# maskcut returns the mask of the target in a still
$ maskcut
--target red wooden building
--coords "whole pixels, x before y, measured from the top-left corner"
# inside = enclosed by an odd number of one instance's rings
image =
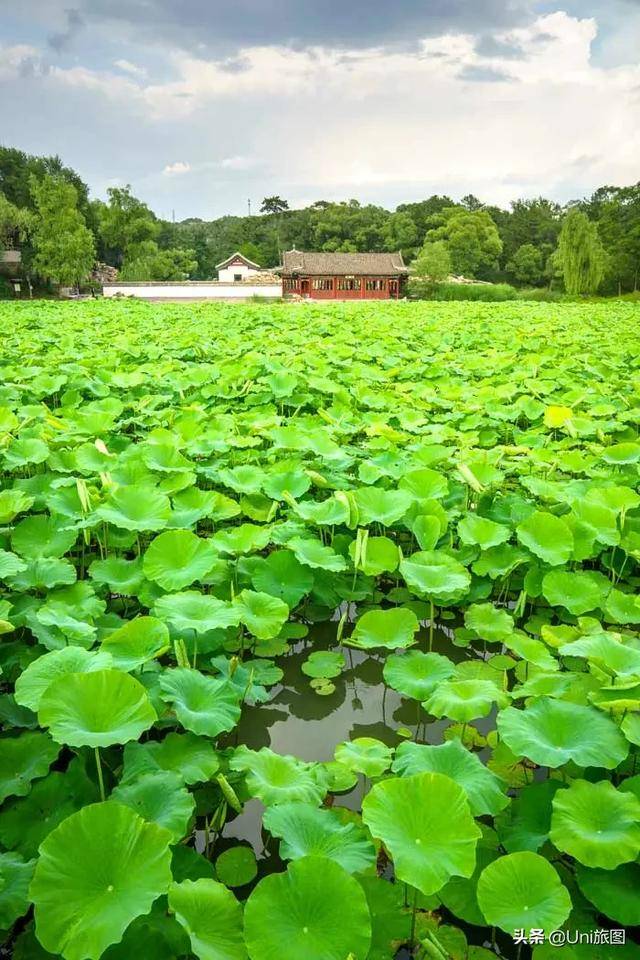
[[[303,252],[294,249],[283,254],[283,265],[281,269],[284,295],[296,294],[303,297],[323,300],[338,299],[397,299],[402,295],[407,272],[401,253],[353,253]]]

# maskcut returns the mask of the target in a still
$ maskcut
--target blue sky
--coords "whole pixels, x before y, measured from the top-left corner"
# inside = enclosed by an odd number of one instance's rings
[[[640,0],[583,0],[563,3],[503,0],[232,0],[21,0],[0,9],[0,142],[37,153],[58,153],[81,173],[98,197],[111,185],[127,183],[161,215],[209,217],[246,211],[249,197],[255,209],[263,196],[279,192],[295,207],[316,200],[354,197],[390,206],[441,191],[458,198],[471,190],[488,201],[506,205],[511,198],[545,194],[561,201],[587,194],[599,184],[636,182],[640,177]]]

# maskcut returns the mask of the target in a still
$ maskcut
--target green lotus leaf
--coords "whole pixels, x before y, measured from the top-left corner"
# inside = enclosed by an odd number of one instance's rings
[[[640,605],[639,598],[634,594],[626,593],[620,590],[614,588],[609,593],[603,608],[605,615],[605,619],[610,622],[618,624],[635,624],[640,623]]]
[[[516,533],[519,541],[547,564],[555,566],[564,564],[572,558],[574,544],[573,535],[570,528],[562,518],[546,511],[536,511],[516,527]]]
[[[373,536],[367,538],[363,553],[360,559],[360,568],[366,576],[378,576],[385,572],[392,572],[396,570],[401,558],[398,546],[393,540],[383,536],[377,537]],[[356,540],[349,544],[349,554],[352,560],[355,561],[356,551]]]
[[[269,594],[283,601],[290,609],[294,609],[311,590],[313,586],[313,576],[309,568],[302,565],[291,550],[278,550],[273,552],[265,559],[260,558],[251,575],[252,585],[257,592]]]
[[[495,702],[502,708],[508,701],[508,695],[500,690],[492,680],[468,679],[458,680],[452,679],[441,682],[434,690],[424,704],[425,711],[437,717],[445,717],[465,723],[478,718],[486,716],[490,713]]]
[[[640,676],[640,649],[624,643],[609,633],[598,633],[587,635],[560,647],[559,652],[564,656],[583,657],[593,662],[608,672],[614,675],[624,677]]]
[[[144,579],[142,571],[142,564],[140,559],[132,560],[111,556],[104,560],[96,560],[89,566],[89,574],[95,582],[108,586],[112,592],[132,596],[136,594],[142,586]]]
[[[175,494],[172,498],[172,514],[168,523],[169,528],[186,529],[206,517],[219,521],[233,518],[240,514],[240,507],[236,501],[216,491],[202,490],[196,487],[191,487]]]
[[[145,552],[143,560],[144,575],[150,580],[159,584],[166,591],[178,591],[198,580],[202,580],[211,569],[218,557],[218,552],[211,542],[200,538],[188,530],[167,530],[156,537]]]
[[[467,544],[480,546],[483,550],[502,544],[510,538],[511,532],[509,527],[469,512],[458,522],[458,533],[462,542]]]
[[[451,660],[437,653],[424,653],[420,651],[411,650],[402,655],[392,655],[386,659],[383,670],[385,682],[394,689],[406,696],[419,700],[426,700],[442,681],[449,679],[454,673],[455,667]]]
[[[151,470],[163,473],[187,472],[195,466],[183,456],[175,446],[170,443],[160,443],[154,442],[141,445],[142,459],[146,466]]]
[[[12,588],[17,591],[42,590],[48,590],[54,587],[73,584],[77,578],[76,568],[67,560],[44,557],[31,559],[16,573],[12,576],[11,583]]]
[[[60,558],[72,548],[76,541],[78,535],[76,530],[66,528],[65,524],[56,517],[44,515],[31,515],[20,521],[15,527],[11,536],[11,545],[13,550],[22,557],[27,559],[52,558]]]
[[[288,541],[287,545],[294,553],[301,564],[315,569],[320,569],[338,572],[346,569],[347,564],[344,558],[330,547],[323,545],[321,541],[314,538],[295,536]]]
[[[640,801],[631,793],[618,791],[609,781],[590,782],[583,780],[574,780],[568,788],[557,792],[553,799],[550,839],[559,850],[568,853],[582,863],[590,867],[611,870],[623,863],[636,859],[640,851]]]
[[[528,934],[532,928],[550,931],[560,928],[569,915],[572,905],[570,896],[553,866],[541,856],[528,850],[505,856],[493,861],[483,871],[478,881],[477,892],[478,903],[487,923],[498,927],[513,937],[515,930],[522,929]]]
[[[251,960],[336,960],[345,960],[350,956],[357,960],[366,960],[371,940],[371,920],[365,895],[358,882],[338,864],[325,857],[310,856],[290,863],[285,873],[269,875],[260,881],[246,902],[244,921],[245,940]]]
[[[49,594],[46,601],[37,610],[36,619],[43,626],[55,628],[61,636],[75,643],[91,646],[96,634],[95,620],[103,614],[106,606],[105,602],[97,598],[92,588],[85,580],[68,587],[64,587]]]
[[[34,504],[34,497],[30,496],[24,491],[16,489],[0,490],[0,524],[7,524],[12,522],[18,514],[26,511]]]
[[[411,935],[411,912],[406,908],[403,885],[389,882],[379,877],[361,876],[359,882],[365,893],[371,916],[372,930],[371,948],[366,960],[387,960],[396,955],[398,945],[408,942]]]
[[[124,770],[122,782],[129,782],[144,774],[168,771],[177,775],[187,785],[211,780],[220,768],[220,762],[212,744],[208,739],[189,733],[170,732],[161,741],[148,741],[144,743],[131,742],[126,745],[124,751]]]
[[[498,858],[498,843],[493,831],[483,827],[483,834],[479,840],[476,852],[476,865],[473,873],[469,878],[455,877],[448,881],[437,896],[451,914],[467,923],[479,926],[485,926],[485,920],[477,901],[477,884],[480,875],[488,865]]]
[[[390,649],[406,648],[416,642],[415,635],[420,628],[419,620],[411,609],[397,607],[387,609],[369,610],[358,619],[353,632],[346,642],[361,649],[372,649],[383,647]]]
[[[27,569],[27,564],[19,558],[16,554],[0,549],[0,580],[9,580],[17,574]]]
[[[336,811],[315,807],[308,803],[295,802],[281,804],[267,809],[263,817],[263,826],[274,836],[280,838],[280,857],[285,860],[294,860],[310,855],[324,856],[338,863],[349,873],[358,873],[372,867],[376,860],[375,847],[368,838],[363,828],[352,822],[343,823]]]
[[[301,669],[304,674],[313,678],[331,678],[339,676],[346,664],[343,654],[333,651],[323,651],[313,651],[302,665]]]
[[[350,792],[356,785],[358,781],[358,774],[336,761],[326,761],[322,765],[328,777],[328,790],[332,793],[343,793]]]
[[[2,852],[0,856],[0,928],[6,930],[10,928],[18,918],[22,917],[28,911],[30,904],[29,889],[36,863],[35,859],[26,861],[18,854],[14,852]]]
[[[211,542],[215,548],[224,553],[235,555],[249,554],[265,548],[270,541],[271,533],[270,528],[247,523],[219,531],[211,538]]]
[[[289,615],[289,608],[283,601],[267,593],[256,592],[249,590],[244,590],[237,596],[236,605],[242,623],[244,623],[251,634],[259,639],[269,639],[278,636],[283,625],[287,620]]]
[[[540,765],[556,768],[572,760],[579,766],[588,767],[593,766],[613,769],[627,757],[629,747],[615,723],[593,707],[542,697],[525,710],[509,707],[499,712],[497,720],[498,731],[502,740],[516,756],[523,756]]]
[[[496,819],[495,826],[502,845],[509,853],[527,850],[537,852],[549,838],[553,797],[561,785],[560,781],[550,779],[525,785],[508,808]]]
[[[205,676],[198,670],[181,667],[165,671],[160,678],[161,698],[171,704],[178,720],[185,729],[194,733],[215,738],[222,732],[232,730],[239,720],[241,711],[238,691],[227,681]]]
[[[285,461],[274,466],[265,476],[262,485],[262,489],[267,496],[275,500],[285,500],[285,493],[296,498],[302,497],[311,488],[311,481],[309,477],[297,463]]]
[[[179,632],[190,630],[202,635],[210,630],[224,629],[230,626],[237,626],[240,621],[240,609],[232,604],[195,591],[186,591],[161,597],[155,602],[154,613],[159,619],[168,621]]]
[[[506,610],[497,608],[491,603],[476,603],[469,606],[465,612],[464,617],[465,628],[472,630],[482,640],[490,642],[502,642],[513,633],[514,625],[513,617]]]
[[[504,792],[505,784],[491,771],[482,762],[477,755],[466,749],[459,740],[455,739],[439,745],[433,746],[408,742],[401,743],[396,749],[395,759],[391,771],[402,776],[412,775],[425,772],[433,772],[445,774],[462,787],[466,794],[472,814],[478,816],[489,814],[494,815],[508,806],[510,801]]]
[[[137,779],[119,785],[112,791],[111,799],[131,808],[145,820],[157,823],[171,833],[175,842],[179,841],[186,835],[188,826],[195,809],[195,802],[192,796],[183,785],[181,778],[175,773],[164,771],[160,772],[144,774]]]
[[[476,845],[481,832],[472,817],[464,790],[448,777],[439,773],[423,773],[397,779],[388,779],[374,785],[362,802],[362,817],[372,834],[384,843],[393,860],[396,878],[410,884],[426,895],[434,894],[453,876],[469,877],[473,873],[476,857]],[[428,809],[428,817],[423,813]]]
[[[445,476],[438,472],[429,468],[421,468],[405,472],[399,482],[399,488],[407,491],[419,500],[434,499],[443,499],[449,491],[449,485]]]
[[[334,496],[332,496],[322,501],[306,500],[296,502],[294,508],[294,514],[307,522],[320,526],[338,526],[349,523],[350,513],[348,504]]]
[[[308,763],[291,756],[278,754],[265,747],[257,751],[241,746],[236,749],[230,761],[230,769],[246,774],[246,785],[250,795],[259,798],[266,806],[294,801],[301,801],[318,805],[327,793],[328,785],[328,774],[320,764]]]
[[[192,952],[200,960],[246,960],[247,956],[242,930],[242,910],[233,893],[220,883],[210,879],[202,878],[194,881],[186,880],[181,883],[172,883],[169,892],[169,906],[189,936]]]
[[[609,463],[617,466],[636,463],[640,460],[640,444],[632,442],[614,444],[605,448],[602,454],[602,459]]]
[[[217,857],[215,866],[217,878],[228,887],[240,887],[252,882],[257,874],[257,864],[255,855],[252,848],[244,845],[237,845],[224,851]]]
[[[264,471],[258,467],[247,464],[228,469],[226,468],[219,471],[219,480],[226,486],[239,493],[250,494],[259,493],[261,489],[264,478]]]
[[[355,490],[355,499],[359,512],[360,524],[366,526],[375,522],[388,526],[398,522],[407,512],[414,501],[412,494],[405,490],[386,490],[375,487],[367,487]]]
[[[488,576],[493,580],[506,577],[523,564],[531,561],[530,553],[517,546],[507,543],[484,550],[479,559],[473,562],[472,569],[475,574],[480,577]]]
[[[391,764],[393,754],[391,749],[379,740],[369,737],[360,737],[336,745],[334,756],[336,761],[354,772],[361,773],[368,777],[378,777],[388,770]]]
[[[640,715],[636,713],[625,716],[622,722],[620,728],[628,742],[640,747]]]
[[[158,531],[167,526],[171,511],[170,502],[167,496],[153,486],[141,484],[118,487],[111,491],[104,503],[97,508],[96,515],[99,519],[125,530],[138,531]]]
[[[470,574],[457,560],[442,551],[433,550],[414,553],[400,562],[399,569],[410,590],[420,597],[425,597],[439,604],[447,604],[461,598],[468,590],[471,580]]]
[[[597,907],[598,912],[628,927],[640,925],[640,863],[634,862],[623,864],[612,870],[599,868],[594,869],[578,864],[576,871],[576,878],[580,892]]]
[[[153,617],[142,616],[126,622],[123,626],[109,634],[103,641],[100,648],[105,654],[110,655],[115,666],[119,669],[127,672],[133,670],[147,662],[161,656],[170,649],[170,641],[168,629],[163,622]]]
[[[542,588],[544,597],[551,605],[564,607],[571,613],[578,616],[601,607],[605,601],[610,585],[609,581],[596,571],[584,571],[570,572],[557,570],[547,573],[543,579]]]
[[[36,932],[39,941],[49,952],[62,955],[67,960],[98,960],[109,945],[119,942],[130,923],[137,917],[149,912],[155,899],[168,891],[171,880],[170,833],[155,824],[146,822],[129,808],[113,801],[86,806],[62,822],[43,842],[30,890],[30,896],[35,905]]]
[[[124,743],[136,739],[156,721],[157,717],[144,687],[138,680],[117,670],[101,670],[96,672],[66,674],[58,677],[45,690],[40,700],[38,718],[41,725],[48,728],[54,741],[73,747],[98,747]]]
[[[0,739],[0,803],[10,796],[25,796],[29,791],[32,780],[46,776],[52,763],[56,760],[61,748],[44,733],[28,731],[14,737],[4,737]]]
[[[43,695],[52,682],[62,675],[93,672],[109,669],[112,665],[112,659],[109,653],[88,651],[79,646],[69,646],[43,655],[34,660],[18,678],[15,685],[15,698],[17,703],[37,713]]]
[[[510,636],[505,638],[504,643],[507,649],[529,663],[546,672],[554,672],[559,670],[559,664],[543,642],[519,630],[515,630]]]
[[[13,439],[4,451],[5,466],[10,470],[22,467],[28,464],[39,464],[44,462],[49,455],[49,448],[45,442],[37,438],[26,438],[24,439]]]

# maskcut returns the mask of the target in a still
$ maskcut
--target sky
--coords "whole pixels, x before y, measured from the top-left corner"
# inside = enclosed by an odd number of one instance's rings
[[[39,154],[58,154],[87,181],[94,196],[103,198],[110,186],[127,184],[163,218],[212,217],[257,211],[263,197],[278,194],[296,208],[318,200],[357,199],[390,207],[441,192],[458,199],[471,191],[486,202],[506,206],[514,198],[544,195],[562,202],[584,196],[603,184],[621,185],[640,181],[640,0],[263,0],[0,0],[0,144]]]

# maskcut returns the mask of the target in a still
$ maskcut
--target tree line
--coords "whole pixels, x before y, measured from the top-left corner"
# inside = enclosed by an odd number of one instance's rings
[[[353,199],[342,202],[319,201],[295,211],[280,196],[265,197],[259,216],[225,216],[208,222],[194,217],[175,224],[160,218],[126,186],[109,188],[106,201],[92,199],[82,178],[57,157],[34,157],[12,148],[0,147],[0,248],[20,247],[22,258],[21,272],[29,286],[48,284],[78,286],[90,278],[97,262],[116,267],[122,280],[204,280],[216,277],[216,264],[236,250],[265,267],[276,267],[285,248],[348,252],[401,250],[414,275],[439,282],[452,274],[489,282],[507,282],[520,287],[551,287],[572,294],[619,294],[638,290],[640,263],[640,185],[599,188],[590,198],[575,200],[563,206],[544,198],[514,200],[508,210],[486,204],[471,194],[458,201],[438,194],[421,201],[399,205],[394,211]]]

